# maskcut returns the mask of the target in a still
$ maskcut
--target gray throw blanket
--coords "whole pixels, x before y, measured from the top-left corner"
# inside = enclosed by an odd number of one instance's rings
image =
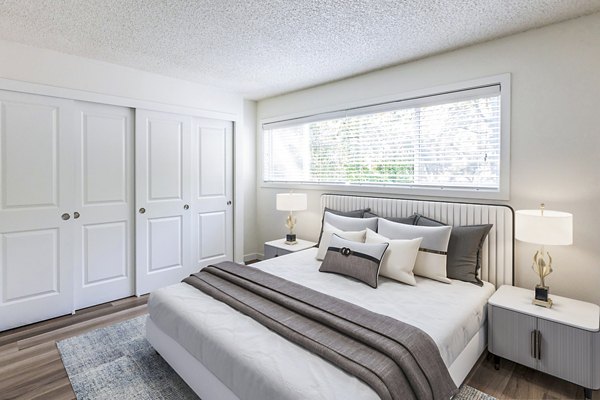
[[[457,391],[434,341],[423,331],[413,326],[386,316],[378,314],[334,297],[321,293],[254,268],[228,262],[206,267],[183,281],[252,318],[289,340],[307,349],[367,383],[383,399],[450,399]]]

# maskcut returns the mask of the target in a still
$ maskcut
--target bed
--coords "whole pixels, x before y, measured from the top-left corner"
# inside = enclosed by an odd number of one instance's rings
[[[149,302],[149,317],[147,321],[147,338],[154,347],[202,399],[258,399],[331,398],[375,399],[379,397],[369,386],[330,363],[281,337],[257,322],[185,283],[180,283],[153,292]],[[512,284],[513,268],[513,214],[511,208],[503,206],[391,199],[355,196],[323,195],[320,206],[345,211],[361,208],[369,208],[378,215],[393,216],[406,216],[417,213],[443,221],[449,225],[494,224],[484,244],[480,278],[485,281],[482,287],[455,280],[451,285],[417,277],[417,286],[403,285],[382,277],[376,290],[358,282],[332,274],[318,273],[320,262],[315,259],[317,249],[313,248],[257,263],[253,267],[374,311],[414,325],[428,334],[434,341],[454,383],[459,386],[486,347],[486,302],[498,285]]]

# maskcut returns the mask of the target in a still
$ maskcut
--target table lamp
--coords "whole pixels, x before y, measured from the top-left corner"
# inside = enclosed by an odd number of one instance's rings
[[[572,214],[564,212],[552,211],[544,209],[544,204],[542,204],[539,210],[522,210],[516,211],[515,222],[515,235],[516,239],[524,242],[538,244],[542,247],[534,254],[532,268],[540,277],[540,282],[535,289],[535,297],[532,304],[543,306],[549,308],[552,306],[552,301],[548,296],[549,288],[545,283],[545,277],[549,275],[552,271],[552,258],[549,253],[545,251],[544,245],[569,245],[573,243],[572,222]]]
[[[280,211],[289,211],[285,226],[289,229],[289,234],[287,234],[285,244],[292,245],[297,243],[296,236],[293,231],[297,221],[293,216],[293,211],[307,210],[307,195],[304,193],[281,193],[276,195],[276,209]]]

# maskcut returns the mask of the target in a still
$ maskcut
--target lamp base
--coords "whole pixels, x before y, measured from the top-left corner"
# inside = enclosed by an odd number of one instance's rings
[[[286,239],[285,244],[290,245],[292,245],[297,244],[296,235],[297,234],[286,234]]]
[[[535,305],[542,306],[547,308],[551,308],[552,306],[552,299],[549,298],[549,287],[546,286],[536,285],[535,290],[535,297],[533,301],[534,306]]]

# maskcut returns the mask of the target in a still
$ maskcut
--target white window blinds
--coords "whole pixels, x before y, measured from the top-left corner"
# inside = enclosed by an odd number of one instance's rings
[[[328,113],[263,125],[263,182],[425,187],[471,189],[498,190],[500,185],[501,117],[501,103],[500,84],[483,87]]]

